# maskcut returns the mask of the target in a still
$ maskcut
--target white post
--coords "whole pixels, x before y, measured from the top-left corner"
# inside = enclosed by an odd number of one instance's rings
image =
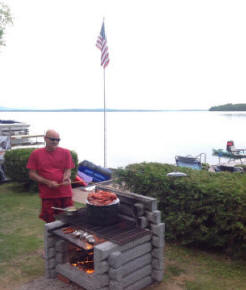
[[[105,67],[104,70],[104,168],[108,167],[107,166],[106,157],[106,143],[107,145],[106,140],[107,142],[106,137],[106,104],[105,89]]]

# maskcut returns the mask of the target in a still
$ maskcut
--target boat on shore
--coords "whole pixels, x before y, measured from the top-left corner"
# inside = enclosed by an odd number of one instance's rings
[[[176,165],[181,167],[185,167],[197,170],[201,170],[202,168],[202,163],[206,163],[206,154],[204,153],[202,153],[197,156],[193,156],[189,155],[185,156],[176,155],[175,158]],[[203,156],[203,161],[202,159]]]
[[[243,167],[243,162],[240,160],[242,164],[238,164],[238,162],[220,163],[220,159],[218,164],[214,165],[208,164],[206,164],[206,154],[203,153],[197,156],[186,155],[188,156],[178,156],[180,155],[175,156],[176,166],[181,167],[185,167],[190,168],[196,170],[200,170],[204,169],[209,171],[210,172],[222,172],[224,171],[233,173],[234,172],[238,172],[242,173],[246,171]],[[226,158],[230,158],[232,156],[228,152],[224,154]],[[219,157],[225,157],[221,155],[221,150],[223,149],[219,149]],[[238,158],[234,158],[234,160],[240,159],[242,158],[242,156],[238,156]],[[204,158],[203,163],[202,160],[202,155]],[[215,151],[214,149],[213,152]]]

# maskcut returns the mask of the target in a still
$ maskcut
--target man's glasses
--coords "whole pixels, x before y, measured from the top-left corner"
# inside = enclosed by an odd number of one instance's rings
[[[47,136],[45,137],[51,141],[54,141],[59,142],[60,140],[60,138],[56,138],[48,137]]]

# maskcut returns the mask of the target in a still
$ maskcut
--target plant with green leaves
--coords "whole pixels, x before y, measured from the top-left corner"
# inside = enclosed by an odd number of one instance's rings
[[[32,191],[37,189],[36,182],[30,180],[29,175],[27,167],[26,169],[27,162],[32,151],[36,149],[37,148],[23,148],[21,149],[17,149],[6,151],[4,158],[5,159],[4,164],[4,168],[7,176],[12,180],[18,182],[23,183],[25,187]],[[72,156],[73,161],[76,167],[72,169],[71,175],[71,179],[73,180],[77,174],[78,166],[78,156],[76,152],[74,151],[70,151]]]
[[[38,285],[43,285],[44,278],[45,261],[42,257],[44,243],[43,236],[44,222],[37,217],[40,210],[40,199],[37,194],[33,194],[22,190],[19,183],[5,183],[0,186],[0,261],[0,289],[37,289]],[[174,243],[166,243],[164,252],[165,270],[164,280],[158,285],[146,287],[146,290],[161,289],[177,289],[178,284],[178,289],[201,290],[230,290],[234,289],[241,290],[245,290],[246,280],[246,261],[230,259],[227,256],[216,253],[211,253],[188,247],[181,246]],[[46,289],[54,288],[57,283],[45,281]]]
[[[167,240],[181,242],[182,244],[217,249],[224,251],[229,254],[235,256],[240,256],[246,258],[246,179],[244,174],[227,172],[213,173],[202,170],[195,170],[173,166],[168,164],[154,163],[141,163],[139,164],[131,164],[124,169],[120,168],[114,172],[118,182],[127,186],[132,191],[141,194],[151,196],[158,199],[159,204],[159,208],[162,213],[163,220],[166,225],[166,236]],[[186,173],[188,177],[168,177],[167,173],[179,170]]]
[[[0,46],[6,45],[3,37],[6,29],[7,25],[12,23],[12,18],[11,16],[9,7],[5,4],[1,2],[0,3]]]

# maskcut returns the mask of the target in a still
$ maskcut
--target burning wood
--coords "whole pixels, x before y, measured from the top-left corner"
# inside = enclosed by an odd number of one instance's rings
[[[70,264],[80,270],[82,270],[88,274],[92,274],[94,271],[94,253],[93,249],[88,251],[85,250],[71,245],[70,254]]]

